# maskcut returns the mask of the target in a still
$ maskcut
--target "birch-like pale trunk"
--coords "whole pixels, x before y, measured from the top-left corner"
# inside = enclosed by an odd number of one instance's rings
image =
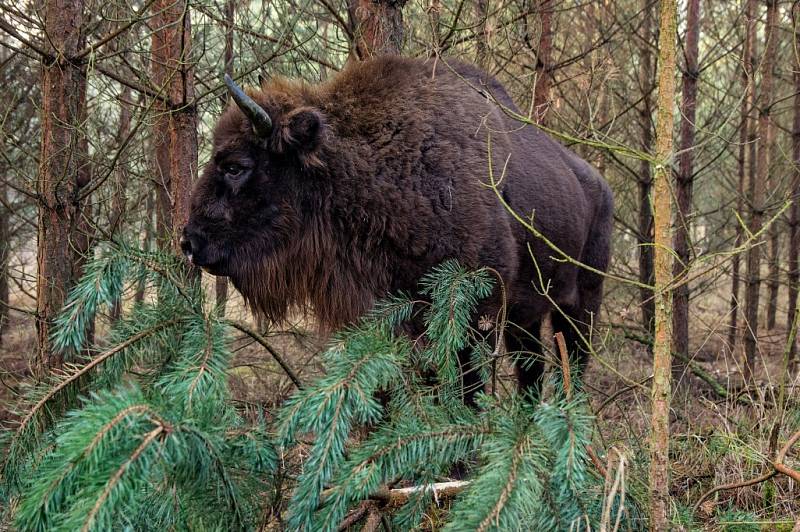
[[[651,530],[660,532],[669,530],[669,436],[670,432],[669,419],[671,396],[671,352],[672,294],[668,287],[672,280],[673,262],[671,223],[672,212],[671,163],[673,148],[673,139],[676,57],[676,0],[662,0],[660,6],[659,63],[655,155],[656,163],[653,174],[654,254],[655,283],[654,288],[655,315],[654,324],[652,404],[650,444],[650,502]]]

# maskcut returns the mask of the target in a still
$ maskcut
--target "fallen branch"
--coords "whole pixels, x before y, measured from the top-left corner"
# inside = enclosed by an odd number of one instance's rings
[[[715,493],[721,491],[741,488],[761,483],[766,481],[776,476],[778,472],[775,469],[758,477],[757,477],[743,481],[730,483],[714,487],[705,492],[695,504],[693,510],[695,514],[703,502],[709,497]]]
[[[792,469],[784,464],[784,460],[788,452],[800,438],[800,431],[796,431],[790,438],[778,453],[775,459],[772,463],[773,470],[755,478],[740,482],[736,482],[714,487],[705,492],[696,503],[693,510],[696,513],[700,506],[705,500],[716,492],[750,486],[764,482],[774,477],[779,473],[785,474],[796,481],[800,483],[800,472]]]
[[[345,519],[338,525],[338,531],[341,532],[356,524],[357,522],[361,520],[370,508],[373,503],[370,501],[362,501],[358,508],[349,513]]]
[[[383,507],[398,507],[404,504],[415,494],[423,492],[433,492],[434,499],[437,503],[442,498],[451,498],[456,496],[470,485],[471,481],[450,481],[424,485],[390,489],[385,486],[372,494],[347,516],[337,528],[340,532],[354,525],[366,515],[368,520],[364,530],[374,530],[376,516],[378,525],[380,524],[382,515],[376,505],[378,503]],[[322,493],[324,498],[330,490]]]
[[[422,492],[433,492],[435,501],[441,498],[452,498],[464,490],[470,485],[471,481],[449,481],[424,485],[401,488],[387,489],[382,489],[371,495],[370,499],[379,501],[388,506],[398,506],[407,502],[412,495]]]
[[[800,431],[796,431],[787,442],[777,455],[774,464],[773,464],[776,470],[790,477],[800,483],[800,472],[797,471],[790,468],[783,463],[788,452],[800,438]]]

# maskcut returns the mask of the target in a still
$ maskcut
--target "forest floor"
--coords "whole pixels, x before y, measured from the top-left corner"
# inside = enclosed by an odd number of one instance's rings
[[[800,380],[795,370],[785,383],[787,409],[774,437],[785,348],[786,327],[762,332],[759,339],[760,358],[754,386],[744,387],[741,368],[741,348],[732,351],[727,344],[726,310],[720,302],[695,305],[697,312],[692,321],[692,360],[720,383],[728,397],[721,397],[712,387],[686,370],[677,381],[672,410],[672,492],[676,521],[686,521],[686,530],[790,530],[800,514],[799,486],[780,475],[767,482],[718,492],[699,507],[694,524],[689,524],[690,509],[707,489],[724,484],[741,482],[768,472],[777,447],[800,427]],[[607,467],[618,467],[619,457],[624,455],[627,466],[626,491],[634,500],[647,501],[647,438],[649,423],[649,380],[651,361],[647,346],[625,337],[623,324],[632,327],[625,315],[606,315],[607,322],[596,340],[597,354],[582,378],[597,420],[595,445],[600,461],[608,460]],[[231,369],[230,386],[237,402],[268,414],[294,391],[292,383],[259,345],[241,336],[233,338],[234,362]],[[29,362],[35,352],[35,337],[32,317],[12,311],[8,331],[0,348],[0,422],[13,425],[15,399],[31,377]],[[319,355],[325,343],[303,319],[268,336],[270,343],[283,355],[302,380],[308,381],[321,373]],[[239,320],[254,321],[237,296],[229,304],[228,315]],[[514,386],[513,370],[508,366],[500,366],[498,392]],[[795,451],[787,459],[798,463],[800,452]],[[14,306],[26,307],[26,301],[15,301]]]

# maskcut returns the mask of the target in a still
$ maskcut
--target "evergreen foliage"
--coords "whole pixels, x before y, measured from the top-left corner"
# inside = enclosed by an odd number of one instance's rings
[[[406,482],[418,486],[430,485],[460,462],[476,462],[478,466],[468,488],[454,501],[446,530],[585,530],[597,528],[603,509],[603,480],[593,471],[587,452],[593,430],[585,396],[578,394],[570,400],[555,381],[553,401],[536,402],[514,395],[500,399],[482,395],[480,413],[472,412],[455,399],[461,379],[457,353],[485,342],[470,325],[478,301],[491,293],[492,283],[487,271],[469,272],[449,261],[421,280],[422,290],[432,301],[422,314],[427,338],[417,357],[408,338],[392,338],[392,329],[415,313],[398,298],[379,306],[369,319],[341,335],[326,354],[326,376],[295,395],[284,408],[277,430],[283,448],[304,432],[315,435],[290,503],[290,529],[334,531],[357,501],[364,500],[388,484]],[[393,517],[402,531],[416,527],[435,496],[431,490],[419,490]],[[436,371],[440,383],[434,390],[418,377],[419,361]],[[357,442],[350,438],[356,423],[371,426],[366,436]],[[630,510],[612,501],[615,516],[623,511],[622,522],[633,527]]]
[[[226,327],[214,309],[205,310],[200,284],[186,276],[179,262],[169,255],[146,253],[116,245],[88,265],[58,322],[54,342],[72,363],[61,373],[31,390],[19,425],[5,436],[6,457],[2,465],[2,495],[7,504],[18,500],[13,523],[20,530],[201,529],[252,529],[259,499],[278,461],[264,424],[247,424],[227,399],[226,377],[229,355]],[[158,290],[156,302],[136,305],[111,327],[107,347],[91,349],[88,361],[78,359],[86,353],[86,325],[101,307],[110,306],[120,298],[126,281],[137,282],[142,275]]]
[[[469,486],[452,501],[446,530],[584,530],[598,525],[603,509],[603,479],[592,469],[587,450],[593,431],[585,397],[573,390],[571,399],[554,380],[552,397],[539,403],[513,394],[500,398],[481,394],[477,413],[460,402],[458,352],[469,348],[482,358],[492,351],[471,322],[477,303],[492,292],[493,284],[487,271],[468,272],[453,262],[443,264],[421,281],[422,293],[432,301],[426,304],[399,294],[379,304],[363,321],[337,335],[324,355],[325,375],[297,392],[277,412],[275,426],[247,422],[229,401],[226,378],[230,355],[226,321],[204,303],[202,290],[173,258],[116,245],[89,264],[58,323],[55,342],[72,363],[63,373],[31,390],[19,424],[4,435],[5,458],[2,467],[2,499],[16,528],[23,530],[75,530],[252,529],[259,525],[278,464],[277,450],[288,455],[311,436],[288,500],[289,530],[335,530],[357,504],[390,485],[422,486],[399,508],[392,509],[393,520],[403,531],[417,527],[436,497],[429,486],[447,476],[454,466],[473,466]],[[104,346],[86,346],[85,328],[97,311],[118,301],[127,283],[146,280],[158,295],[153,302],[135,305],[112,325]],[[425,341],[396,333],[411,323],[424,324]],[[634,521],[630,508],[611,501],[630,529]],[[424,377],[434,371],[438,384],[432,387]]]

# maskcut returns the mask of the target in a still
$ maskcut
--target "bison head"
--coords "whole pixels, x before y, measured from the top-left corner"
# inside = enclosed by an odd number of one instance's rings
[[[322,164],[318,157],[325,136],[326,124],[322,112],[314,106],[307,105],[308,95],[296,90],[271,89],[246,93],[227,76],[225,80],[234,103],[225,112],[215,128],[212,154],[192,193],[190,218],[181,238],[181,249],[192,263],[215,275],[227,275],[251,304],[273,318],[283,317],[288,299],[295,300],[303,297],[295,283],[302,283],[305,277],[290,269],[301,267],[290,262],[308,242],[303,236],[313,224],[314,198],[319,196],[320,180],[313,177]]]

